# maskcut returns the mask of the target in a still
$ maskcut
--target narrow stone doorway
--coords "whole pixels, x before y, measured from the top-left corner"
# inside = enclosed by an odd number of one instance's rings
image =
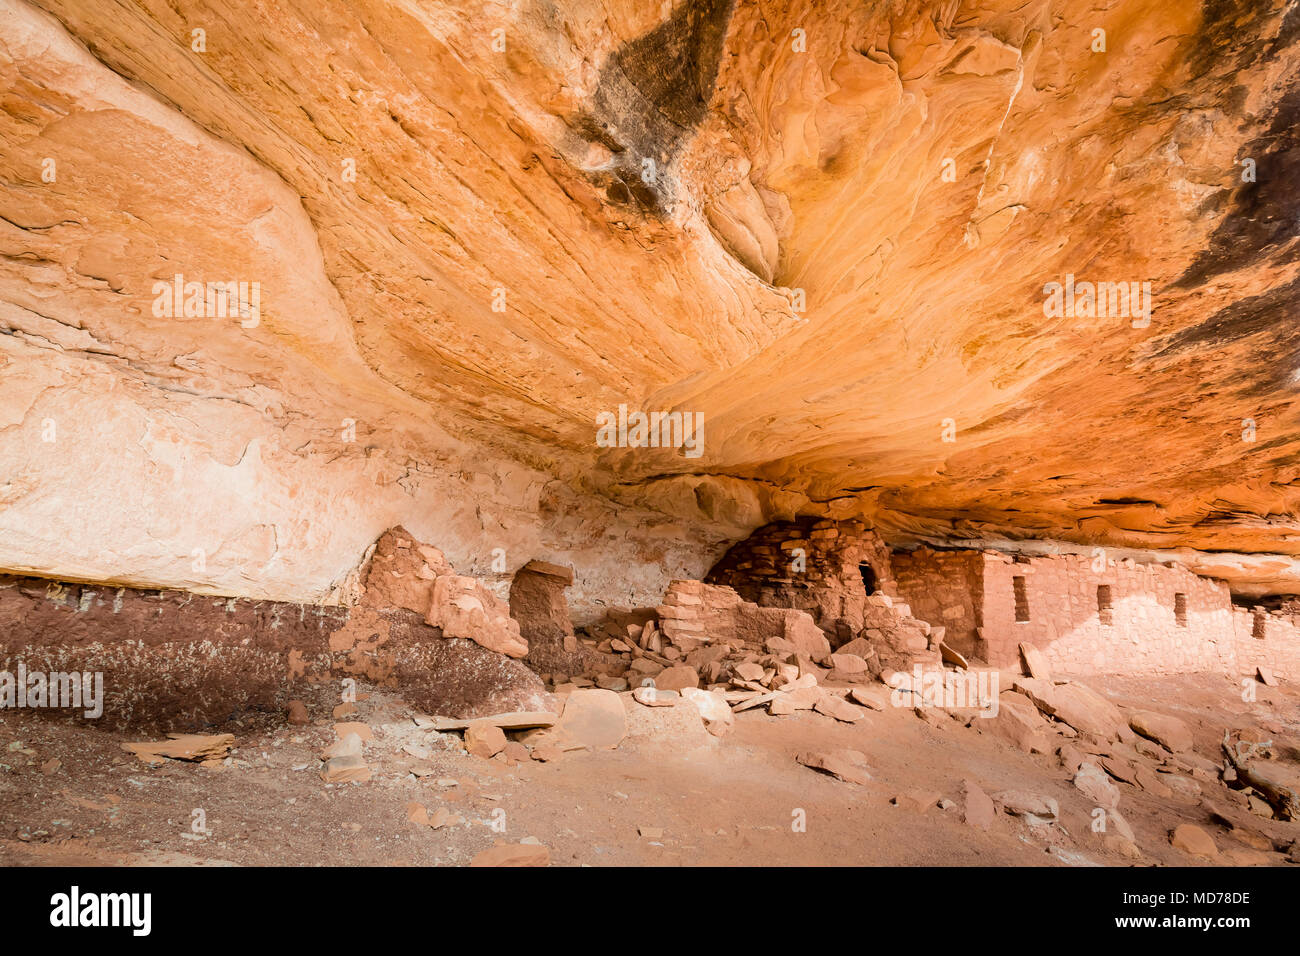
[[[860,564],[860,571],[863,584],[868,595],[872,594],[878,589],[877,576],[875,571],[868,562]]]

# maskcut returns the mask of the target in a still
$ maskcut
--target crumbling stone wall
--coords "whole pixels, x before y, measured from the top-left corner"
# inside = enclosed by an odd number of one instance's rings
[[[731,587],[747,601],[766,607],[797,608],[809,612],[820,627],[833,634],[843,627],[854,633],[863,627],[867,593],[861,569],[866,564],[876,581],[876,589],[892,596],[896,595],[888,548],[874,531],[867,529],[861,522],[806,518],[766,525],[732,547],[706,576],[707,583]]]
[[[969,646],[975,658],[997,667],[1018,667],[1020,642],[1039,647],[1056,673],[1079,675],[1108,672],[1155,674],[1213,671],[1249,675],[1260,665],[1281,674],[1300,679],[1300,632],[1287,615],[1233,607],[1228,585],[1175,566],[1108,560],[1100,571],[1086,555],[1013,556],[993,551],[938,552],[921,550],[894,558],[899,587],[918,617],[946,628],[946,641],[964,653]]]
[[[944,627],[931,625],[913,615],[910,606],[883,593],[874,593],[867,598],[863,628],[859,636],[871,646],[871,654],[864,654],[873,673],[883,673],[895,670],[909,671],[916,663],[928,668],[940,664],[939,644],[945,640]],[[837,643],[837,649],[848,646],[861,646],[861,640],[842,645]]]
[[[667,639],[687,653],[707,644],[735,640],[761,645],[771,638],[783,638],[808,656],[819,659],[830,653],[830,643],[808,613],[796,609],[760,606],[744,600],[733,588],[691,580],[673,580],[657,610],[662,632]]]
[[[861,629],[848,635],[836,634],[830,640],[808,612],[796,609],[760,606],[744,600],[732,588],[688,580],[673,581],[657,611],[664,636],[688,654],[708,644],[739,641],[750,645],[769,646],[774,638],[810,661],[825,661],[833,650],[851,646],[853,654],[863,659],[872,675],[894,670],[909,670],[915,663],[933,667],[939,663],[938,645],[944,631],[912,616],[910,608],[880,592],[866,598]]]
[[[533,560],[517,572],[512,581],[509,594],[510,615],[519,623],[521,635],[529,642],[530,654],[538,650],[538,645],[552,645],[564,650],[572,650],[575,637],[564,592],[573,581],[572,569],[550,563]]]
[[[586,660],[577,640],[564,591],[573,583],[574,575],[571,568],[539,560],[532,560],[517,572],[512,581],[509,593],[510,616],[518,623],[521,635],[528,644],[527,663],[541,672],[571,674],[583,672]]]

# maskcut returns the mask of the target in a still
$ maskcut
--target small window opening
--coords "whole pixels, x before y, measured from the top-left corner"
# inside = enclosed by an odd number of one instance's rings
[[[1013,588],[1015,608],[1015,621],[1020,622],[1029,622],[1030,616],[1024,576],[1013,576]]]
[[[1099,622],[1103,625],[1113,625],[1112,591],[1110,585],[1100,585],[1097,589],[1097,595]]]
[[[1186,593],[1175,593],[1174,612],[1177,626],[1183,627],[1187,627],[1187,606]]]
[[[1260,607],[1253,608],[1253,623],[1252,636],[1257,639],[1261,640],[1265,639],[1266,618],[1264,609]]]

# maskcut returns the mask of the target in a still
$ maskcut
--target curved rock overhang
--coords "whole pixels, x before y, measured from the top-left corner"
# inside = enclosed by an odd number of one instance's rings
[[[402,523],[470,573],[543,556],[576,566],[575,610],[614,599],[651,605],[670,576],[700,576],[730,541],[773,519],[866,517],[891,543],[1003,541],[1166,551],[1248,593],[1300,591],[1296,305],[1300,227],[1300,11],[1244,2],[979,3],[729,2],[312,3],[2,0],[0,10],[0,462],[0,566],[17,572],[288,600],[347,600],[364,550],[385,528]],[[602,447],[596,425],[621,408],[699,416],[703,440],[693,447]],[[1086,307],[1081,283],[1137,284],[1139,316]],[[229,283],[236,305],[222,317],[203,296],[188,315],[186,283]]]

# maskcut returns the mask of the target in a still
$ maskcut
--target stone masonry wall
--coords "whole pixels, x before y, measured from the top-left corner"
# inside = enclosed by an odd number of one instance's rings
[[[1263,637],[1256,637],[1256,615],[1248,609],[1233,606],[1231,618],[1236,670],[1239,674],[1253,673],[1256,668],[1264,668],[1293,680],[1300,679],[1300,624],[1290,614],[1264,614]]]
[[[1129,560],[1108,561],[1103,571],[1094,571],[1090,557],[1077,555],[1025,558],[984,551],[981,632],[988,663],[1002,667],[1018,666],[1018,645],[1024,640],[1040,648],[1057,673],[1079,675],[1102,672],[1148,674],[1211,671],[1251,675],[1260,664],[1292,678],[1300,677],[1300,635],[1287,617],[1263,614],[1263,638],[1257,637],[1254,612],[1233,607],[1227,585],[1176,566],[1138,564]],[[1022,579],[1022,611],[1027,611],[1028,620],[1017,620],[1016,578]],[[1178,620],[1178,594],[1183,596],[1183,621]]]
[[[732,547],[706,577],[707,583],[731,587],[746,600],[765,607],[797,608],[809,612],[820,627],[834,634],[840,621],[854,634],[863,626],[867,593],[859,566],[868,563],[876,577],[876,588],[891,596],[896,596],[888,548],[876,533],[859,522],[808,518],[766,525]]]
[[[908,552],[897,552],[890,558],[898,594],[909,606],[914,616],[931,624],[945,628],[944,642],[969,659],[987,660],[987,650],[980,636],[983,589],[983,554],[972,551],[937,551],[923,548]]]

